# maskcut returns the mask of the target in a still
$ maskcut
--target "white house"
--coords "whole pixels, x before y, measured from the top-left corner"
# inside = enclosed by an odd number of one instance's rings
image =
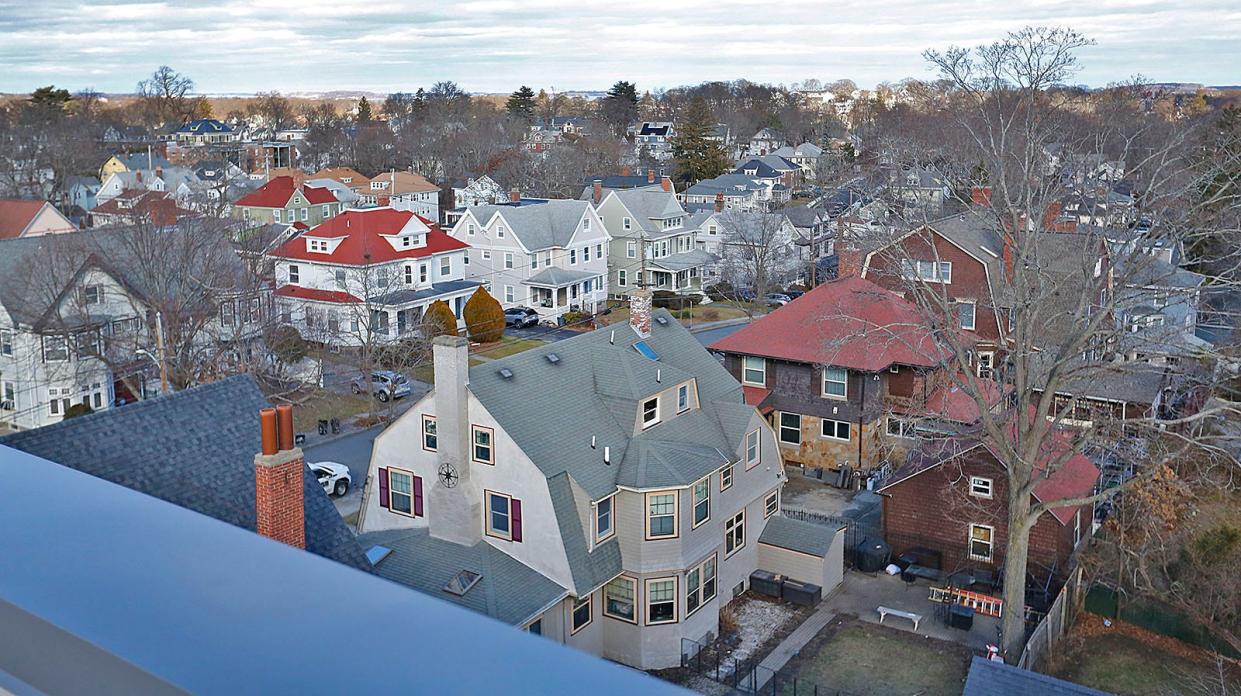
[[[447,235],[435,224],[410,212],[386,207],[348,210],[287,241],[267,254],[273,263],[282,321],[294,325],[306,339],[331,345],[347,346],[395,340],[420,330],[425,309],[436,300],[445,300],[460,321],[464,303],[480,283],[465,279],[468,245]]]
[[[440,220],[439,198],[440,188],[420,175],[407,171],[391,171],[374,176],[365,187],[358,190],[360,201],[363,205],[385,205],[398,210],[408,210],[428,220],[435,221]]]
[[[649,292],[635,298],[632,324],[608,327],[471,368],[464,338],[440,337],[434,342],[435,388],[376,438],[364,493],[358,536],[379,575],[579,649],[641,669],[668,668],[680,663],[683,637],[700,642],[719,634],[720,607],[744,591],[773,533],[809,526],[780,516],[780,492],[785,479],[773,430],[755,409],[744,402],[742,388],[694,337],[662,310],[651,316]],[[772,560],[774,572],[793,572]]]
[[[697,246],[696,229],[687,224],[690,215],[682,206],[672,192],[658,185],[627,189],[608,190],[595,205],[613,239],[609,257],[610,291],[614,297],[627,297],[634,289],[644,286],[653,290],[664,290],[683,294],[702,292],[702,269],[713,261],[713,257]]]
[[[452,237],[470,245],[466,279],[480,281],[504,307],[527,306],[535,309],[543,320],[556,321],[568,311],[596,312],[607,299],[608,255],[611,237],[599,215],[587,201],[573,200],[521,199],[515,203],[469,207],[450,231]]]
[[[501,185],[485,174],[454,181],[452,185],[454,201],[454,207],[458,209],[469,207],[503,202],[508,198],[508,194]]]

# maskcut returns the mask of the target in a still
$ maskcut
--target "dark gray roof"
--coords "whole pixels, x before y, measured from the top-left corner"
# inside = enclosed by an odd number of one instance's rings
[[[590,204],[584,200],[550,199],[541,201],[536,205],[486,205],[471,207],[470,211],[481,224],[486,225],[496,213],[501,215],[512,232],[527,250],[534,251],[552,248],[562,248],[568,245],[576,232],[580,222]]]
[[[836,534],[831,527],[793,519],[777,514],[769,519],[760,536],[759,542],[764,544],[819,557],[827,557]]]
[[[1108,692],[1101,691],[981,657],[975,656],[972,660],[962,696],[1109,696]]]
[[[360,535],[357,540],[360,546],[367,549],[377,545],[390,549],[390,553],[373,567],[377,575],[441,599],[453,602],[511,625],[522,625],[569,593],[566,589],[484,541],[469,547],[432,537],[427,528],[372,532]],[[462,596],[457,596],[442,589],[452,578],[464,569],[482,575],[477,583]]]
[[[1128,402],[1140,406],[1153,404],[1163,389],[1167,387],[1176,388],[1184,384],[1187,376],[1178,368],[1173,366],[1161,366],[1140,362],[1119,361],[1105,362],[1091,362],[1076,358],[1070,362],[1056,391],[1065,394]],[[1054,363],[1054,357],[1047,353],[1033,354],[1030,361],[1031,379],[1035,385],[1044,384],[1048,373]]]
[[[619,575],[622,569],[620,545],[615,537],[590,550],[587,541],[588,530],[583,529],[573,494],[573,486],[568,474],[563,473],[548,479],[548,488],[574,585],[574,595],[583,596]]]
[[[673,193],[653,186],[618,190],[613,193],[633,216],[636,224],[647,233],[647,240],[685,231],[681,228],[667,230],[652,221],[687,215],[685,211]]]
[[[370,298],[370,302],[393,306],[407,304],[423,300],[431,299],[450,294],[454,294],[480,286],[481,281],[465,280],[454,280],[437,283],[419,290],[404,289],[386,293]]]
[[[726,197],[743,197],[764,189],[762,185],[756,183],[744,174],[731,173],[718,176],[713,179],[706,179],[696,183],[684,192],[688,195],[713,195],[721,192]]]
[[[689,251],[679,253],[656,259],[648,259],[648,264],[653,267],[660,268],[675,272],[703,266],[716,261],[716,256],[703,250],[694,249]]]
[[[67,420],[59,423],[2,437],[1,443],[252,531],[255,527],[254,457],[260,447],[258,410],[270,406],[251,376],[237,376],[164,396]],[[313,476],[304,476],[306,544],[309,551],[366,571],[370,566],[350,530]]]
[[[1157,257],[1136,258],[1132,255],[1128,258],[1122,257],[1119,261],[1132,261],[1129,264],[1118,262],[1115,271],[1116,276],[1126,285],[1133,287],[1177,288],[1190,289],[1199,287],[1205,283],[1205,276],[1173,265]]]
[[[598,277],[600,273],[554,267],[550,267],[540,272],[528,279],[522,281],[523,284],[544,286],[559,287],[580,282],[587,279]]]

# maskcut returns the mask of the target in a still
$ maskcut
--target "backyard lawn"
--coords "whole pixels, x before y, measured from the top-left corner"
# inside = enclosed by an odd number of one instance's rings
[[[855,696],[866,694],[918,694],[924,696],[960,696],[973,652],[958,644],[925,637],[910,632],[862,622],[854,618],[841,618],[827,625],[782,671],[780,692],[788,696],[795,692],[791,677],[798,679],[797,694],[811,693],[817,683],[819,693]]]
[[[329,420],[337,418],[344,422],[368,411],[369,405],[366,397],[350,394],[340,394],[323,391],[317,391],[300,404],[295,404],[293,409],[294,429],[298,432],[311,432],[316,430],[319,419]]]

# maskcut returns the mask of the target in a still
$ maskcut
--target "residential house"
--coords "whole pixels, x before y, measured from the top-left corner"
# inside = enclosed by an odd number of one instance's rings
[[[690,214],[680,205],[669,184],[668,189],[652,187],[603,191],[598,187],[594,205],[612,239],[608,260],[610,294],[616,298],[627,298],[634,289],[641,287],[684,294],[702,293],[702,270],[716,259],[697,245],[697,230],[688,225]]]
[[[307,179],[329,179],[337,181],[344,185],[359,195],[370,188],[370,179],[354,169],[347,167],[335,167],[322,169],[307,177]]]
[[[1007,540],[1009,487],[1005,466],[994,444],[986,439],[950,438],[923,442],[880,486],[884,538],[895,556],[915,548],[939,554],[941,569],[950,573],[975,567],[998,575],[1004,563]],[[1092,534],[1092,504],[1051,508],[1037,519],[1029,535],[1029,573],[1036,578],[1062,577],[1068,571],[1070,555],[1083,537]],[[1085,455],[1066,451],[1073,445],[1067,433],[1052,433],[1036,467],[1038,476],[1030,501],[1035,504],[1091,495],[1100,471]]]
[[[754,134],[749,140],[747,153],[751,155],[761,156],[773,153],[778,149],[787,145],[787,142],[783,135],[773,128],[768,127],[764,127]]]
[[[182,201],[188,201],[207,187],[190,168],[173,166],[166,168],[157,166],[154,170],[141,169],[119,172],[109,175],[103,182],[96,194],[96,204],[102,204],[128,190],[142,190],[167,193]]]
[[[776,149],[770,155],[784,159],[800,167],[803,180],[808,181],[815,181],[818,163],[824,152],[822,148],[809,142],[803,142],[795,147],[787,145]]]
[[[792,188],[801,180],[802,174],[800,167],[782,158],[772,155],[753,157],[742,162],[732,174],[744,176],[764,188],[759,200],[775,205],[786,203],[791,199]]]
[[[20,199],[0,199],[0,239],[11,239],[72,232],[79,228],[53,206],[45,201]]]
[[[630,127],[636,149],[639,153],[644,150],[657,161],[665,161],[672,158],[672,145],[671,141],[675,136],[675,128],[673,122],[642,122]]]
[[[107,200],[89,211],[92,226],[99,227],[108,225],[146,223],[162,226],[174,225],[181,219],[198,216],[199,213],[181,206],[173,196],[165,192],[131,189]]]
[[[1019,667],[1006,664],[1002,661],[994,660],[975,655],[972,659],[962,696],[1111,696],[1106,692],[1102,691]]]
[[[64,198],[65,204],[70,211],[75,207],[83,211],[89,211],[97,205],[96,197],[101,186],[101,180],[92,176],[68,176],[65,181],[64,187],[65,191]]]
[[[599,214],[589,202],[577,200],[521,199],[506,204],[469,207],[448,234],[470,246],[466,278],[481,282],[504,307],[527,306],[535,309],[543,321],[558,322],[568,311],[593,313],[603,308],[608,296],[607,278],[609,271],[608,254],[612,238]]]
[[[723,210],[721,204],[721,212],[711,212],[707,218],[698,219],[704,213],[696,213],[690,222],[700,231],[697,237],[700,249],[712,255],[713,259],[706,270],[706,278],[711,279],[722,275],[736,287],[752,287],[754,281],[755,259],[764,259],[763,268],[769,288],[774,291],[801,281],[807,277],[810,262],[808,245],[798,245],[799,235],[789,218],[781,212],[767,212],[736,210]],[[708,234],[701,234],[704,226]]]
[[[388,206],[400,210],[407,210],[429,220],[439,221],[439,187],[421,176],[410,171],[392,171],[385,174],[381,173],[369,181],[368,186],[359,191],[360,205]]]
[[[292,238],[266,254],[274,266],[275,293],[283,321],[296,327],[305,339],[333,346],[355,346],[367,343],[395,341],[421,331],[423,314],[436,299],[446,301],[460,321],[464,303],[481,283],[465,278],[468,245],[447,235],[437,225],[410,212],[386,208],[350,209]]]
[[[664,175],[654,167],[644,168],[639,168],[636,172],[626,165],[619,175],[603,175],[588,177],[583,180],[583,189],[579,197],[582,201],[593,198],[595,181],[599,183],[603,190],[624,189],[657,186],[676,192],[675,184],[670,177]]]
[[[701,180],[685,190],[682,199],[687,209],[698,210],[715,206],[717,199],[722,196],[723,208],[727,210],[757,210],[766,208],[765,200],[771,195],[766,187],[744,174],[730,173],[710,179]]]
[[[443,211],[443,223],[447,226],[455,225],[462,215],[466,208],[481,205],[490,205],[504,202],[510,198],[510,194],[490,176],[469,174],[464,178],[456,179],[451,182],[453,201],[453,209]]]
[[[702,641],[719,634],[720,607],[744,591],[772,536],[824,539],[778,513],[784,473],[771,429],[742,398],[741,388],[697,341],[665,311],[649,312],[650,293],[635,293],[631,325],[610,326],[471,368],[464,338],[440,337],[434,342],[435,388],[376,438],[359,523],[359,542],[383,557],[374,568],[380,576],[479,611],[566,645],[641,669],[658,669],[680,665],[683,639]],[[833,563],[816,568],[827,593],[839,580]],[[773,572],[792,573],[792,567],[772,565]]]
[[[746,402],[758,408],[774,424],[784,461],[813,470],[870,471],[889,459],[894,448],[907,448],[915,434],[896,413],[917,413],[926,417],[924,428],[946,427],[945,422],[967,423],[978,419],[977,405],[972,411],[953,388],[952,378],[944,368],[947,355],[934,336],[934,328],[909,301],[862,278],[849,277],[821,284],[794,301],[709,346],[710,350],[723,354],[725,368],[743,384]]]
[[[290,176],[280,176],[272,179],[258,189],[236,201],[232,211],[233,217],[254,225],[277,223],[291,224],[299,222],[310,227],[317,226],[341,213],[345,206],[327,189],[308,185]]]
[[[184,146],[197,146],[232,143],[239,141],[239,134],[230,126],[216,119],[197,119],[188,122],[173,131],[173,137],[178,144]]]
[[[255,455],[260,453],[259,411],[271,407],[252,377],[241,375],[194,387],[167,396],[151,398],[125,407],[84,415],[38,429],[0,437],[0,445],[20,450],[250,531],[264,532],[270,511],[257,499],[256,482],[262,483],[261,471]],[[298,484],[289,503],[296,506],[302,522],[302,547],[312,553],[366,572],[371,567],[360,546],[315,478],[308,473],[299,458]],[[209,427],[211,436],[203,437],[203,427]]]
[[[159,168],[172,168],[172,164],[166,157],[149,150],[143,153],[118,154],[110,156],[100,168],[100,180],[105,181],[113,174],[124,172],[131,172],[141,170],[153,171]]]
[[[889,185],[896,199],[908,207],[920,210],[930,215],[943,214],[946,201],[950,200],[951,190],[946,179],[939,173],[923,166],[910,166],[898,169],[894,168],[889,171]]]

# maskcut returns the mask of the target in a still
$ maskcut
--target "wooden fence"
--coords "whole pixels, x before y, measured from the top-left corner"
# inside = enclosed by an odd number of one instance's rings
[[[1022,668],[1038,672],[1045,672],[1054,658],[1060,642],[1070,630],[1083,607],[1087,588],[1083,584],[1083,570],[1078,568],[1071,573],[1046,614],[1036,626],[1028,639],[1017,664]]]

